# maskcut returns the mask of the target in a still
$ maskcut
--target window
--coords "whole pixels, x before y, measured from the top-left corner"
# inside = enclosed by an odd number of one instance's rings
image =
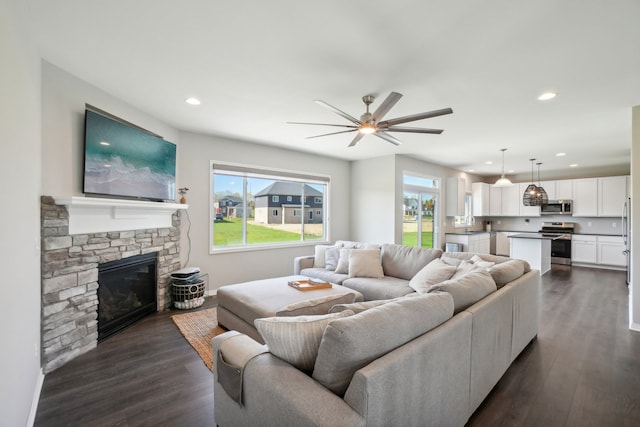
[[[211,194],[210,247],[212,253],[219,252],[261,248],[272,246],[284,246],[314,243],[328,240],[327,207],[325,201],[330,187],[330,178],[323,176],[315,176],[300,172],[266,169],[242,165],[228,164],[211,161]],[[234,200],[234,215],[223,222],[215,221],[215,213],[219,212],[223,200]],[[311,206],[298,202],[307,200],[307,196],[320,201],[319,205]],[[281,206],[271,204],[278,203],[281,197],[291,203]]]
[[[322,204],[322,198],[320,197],[315,197],[314,199],[314,203],[317,204]]]
[[[403,230],[402,241],[404,245],[430,248],[437,247],[438,235],[437,206],[437,202],[439,195],[439,179],[435,178],[430,178],[417,175],[405,174],[403,177]]]
[[[464,216],[454,216],[454,227],[467,227],[475,225],[475,219],[472,214],[472,194],[466,194],[464,201]]]

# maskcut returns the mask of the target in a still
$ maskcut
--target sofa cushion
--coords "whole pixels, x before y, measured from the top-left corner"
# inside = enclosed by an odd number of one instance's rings
[[[431,286],[449,279],[452,277],[456,270],[456,266],[449,265],[445,263],[440,259],[436,258],[424,267],[410,280],[409,285],[414,290],[419,293],[426,293]]]
[[[273,317],[256,319],[254,323],[256,328],[263,338],[271,353],[303,371],[309,372],[313,369],[321,339],[326,326],[332,320],[352,315],[352,311],[321,315],[310,315],[291,317]]]
[[[520,260],[512,259],[502,263],[496,264],[488,270],[495,282],[499,290],[502,287],[506,284],[516,279],[524,274],[524,264]]]
[[[415,292],[409,285],[409,280],[386,276],[380,279],[374,278],[355,277],[345,279],[342,283],[343,286],[357,291],[361,293],[366,301],[371,300],[390,299],[403,296]]]
[[[349,277],[361,277],[382,278],[384,275],[381,263],[381,249],[359,249],[357,250],[352,250],[349,257],[348,273]]]
[[[483,261],[493,262],[496,264],[498,264],[509,261],[515,259],[509,257],[496,255],[486,254],[479,254],[468,252],[447,252],[442,255],[441,258],[443,261],[449,264],[458,265],[461,260],[469,260],[473,257],[476,256],[480,257]],[[531,270],[530,264],[526,260],[516,259],[523,264],[524,272],[525,274]]]
[[[343,281],[348,278],[348,274],[340,274],[333,271],[322,268],[305,268],[300,271],[300,274],[304,276],[317,279],[326,281],[332,283],[338,284],[342,284]]]
[[[487,269],[495,265],[495,262],[490,261],[486,261],[478,255],[473,255],[469,261],[473,263],[476,266],[480,268],[487,268]]]
[[[455,279],[460,277],[474,270],[479,268],[478,266],[471,262],[466,260],[462,260],[457,266],[455,272],[451,278],[449,279]]]
[[[349,317],[333,320],[326,328],[320,344],[313,372],[313,378],[338,395],[343,396],[355,372],[381,356],[425,333],[451,318],[454,307],[452,297],[446,293],[422,295],[410,298],[404,298],[374,307]]]
[[[339,256],[341,247],[336,245],[328,248],[325,251],[325,269],[332,271],[335,271],[338,265]]]
[[[329,311],[329,313],[334,313],[349,310],[353,311],[356,314],[374,307],[394,301],[418,295],[417,293],[412,293],[405,296],[400,297],[392,299],[375,300],[358,302],[342,304],[337,304],[333,305]]]
[[[487,270],[483,269],[478,269],[468,273],[465,275],[455,279],[448,280],[432,286],[428,290],[429,293],[438,292],[446,292],[452,295],[455,306],[454,315],[465,309],[486,296],[497,290],[496,284]]]
[[[281,309],[276,312],[276,316],[289,316],[312,315],[316,315],[327,314],[331,308],[336,304],[349,304],[355,302],[357,294],[350,292],[346,292],[340,294],[328,295],[294,303],[281,308]]]
[[[434,259],[439,258],[442,254],[441,249],[432,249],[406,246],[394,244],[382,244],[382,265],[385,276],[390,276],[409,280],[415,276],[417,272]]]

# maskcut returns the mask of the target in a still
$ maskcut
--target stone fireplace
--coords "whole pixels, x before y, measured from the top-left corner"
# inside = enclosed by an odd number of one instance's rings
[[[135,202],[122,202],[120,207],[103,207],[108,204],[92,201],[84,202],[79,208],[71,202],[61,203],[49,196],[41,196],[42,277],[42,366],[45,374],[63,365],[68,361],[94,348],[98,341],[98,265],[139,255],[157,254],[156,310],[163,310],[171,305],[171,287],[168,279],[171,272],[180,269],[180,216],[174,204],[156,204],[158,208],[147,202],[139,202],[144,207],[150,206],[154,212],[161,209],[168,213],[167,221],[144,220],[145,216],[135,212]],[[109,231],[88,232],[92,227],[86,225],[86,218],[97,217],[99,226]],[[70,211],[86,209],[88,204],[92,211],[81,219],[70,218]],[[156,228],[126,229],[129,224],[152,223]],[[102,212],[95,209],[94,204],[110,213],[106,215],[116,219],[115,224],[101,218]],[[122,226],[124,231],[110,231]]]

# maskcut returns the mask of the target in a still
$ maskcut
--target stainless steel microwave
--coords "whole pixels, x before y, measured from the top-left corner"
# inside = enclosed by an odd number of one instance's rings
[[[541,205],[540,210],[540,215],[572,215],[572,200],[551,200],[546,204]]]

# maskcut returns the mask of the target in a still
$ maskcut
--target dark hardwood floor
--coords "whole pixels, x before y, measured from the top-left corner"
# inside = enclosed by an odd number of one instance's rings
[[[541,294],[542,305],[538,338],[524,350],[469,421],[468,426],[640,426],[640,333],[628,330],[628,293],[624,272],[553,265],[552,271],[543,276]],[[150,316],[102,343],[95,349],[46,376],[35,422],[35,426],[214,426],[212,374],[177,330],[169,316],[183,311],[165,311]],[[215,299],[208,299],[203,308],[215,306]]]

